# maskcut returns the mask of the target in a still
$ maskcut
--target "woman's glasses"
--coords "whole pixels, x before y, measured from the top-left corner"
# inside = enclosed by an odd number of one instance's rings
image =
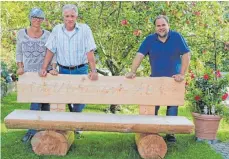
[[[43,19],[45,18],[37,17],[32,17],[32,20],[41,21],[45,20]]]

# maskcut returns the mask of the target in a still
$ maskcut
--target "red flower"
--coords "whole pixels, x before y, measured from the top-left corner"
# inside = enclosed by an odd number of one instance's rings
[[[194,79],[195,77],[195,76],[192,72],[191,74],[191,79]]]
[[[197,11],[193,13],[197,16],[200,16],[201,14],[201,12],[199,11]]]
[[[195,100],[198,101],[200,100],[200,96],[195,96]]]
[[[121,25],[123,26],[128,24],[128,21],[125,19],[121,21]]]
[[[222,76],[219,70],[216,71],[216,76],[218,77],[222,77]]]
[[[208,74],[205,74],[203,78],[206,80],[210,79],[209,78]]]
[[[136,30],[132,33],[136,36],[140,36],[142,33],[142,31],[137,29],[138,30]]]
[[[196,6],[196,2],[192,2],[192,4],[191,2],[192,6]]]
[[[190,84],[187,82],[185,82],[185,86],[188,86]]]
[[[228,93],[225,93],[222,97],[222,99],[223,101],[227,99],[228,95]]]

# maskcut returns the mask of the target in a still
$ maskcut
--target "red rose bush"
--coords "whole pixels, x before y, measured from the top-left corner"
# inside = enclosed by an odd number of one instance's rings
[[[225,117],[228,122],[229,120],[229,108],[224,102],[228,97],[227,87],[229,87],[229,75],[222,76],[219,70],[215,71],[210,70],[212,69],[205,68],[205,70],[203,71],[197,70],[196,72],[190,70],[186,81],[186,98],[187,102],[190,107],[192,112],[203,114],[215,115],[219,115]]]

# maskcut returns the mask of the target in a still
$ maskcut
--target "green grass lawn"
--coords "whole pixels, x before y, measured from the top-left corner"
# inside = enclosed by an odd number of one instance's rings
[[[79,139],[75,139],[74,143],[71,147],[67,155],[63,157],[49,156],[38,156],[33,153],[30,143],[24,144],[20,141],[23,136],[26,132],[26,130],[5,129],[4,121],[4,117],[15,109],[29,109],[29,104],[17,103],[16,100],[16,93],[13,93],[2,99],[1,104],[1,155],[2,159],[52,159],[56,158],[73,159],[140,159],[135,143],[133,132],[128,134],[122,133],[92,132],[83,132],[83,138]],[[216,153],[208,144],[203,142],[199,143],[195,142],[194,134],[183,135],[181,134],[177,134],[177,143],[172,145],[168,145],[168,151],[166,155],[166,159],[222,159],[221,155]],[[218,133],[218,139],[225,141],[229,141],[229,125],[222,120],[220,126]],[[83,112],[93,112],[104,113],[103,111],[108,105],[88,105]],[[121,114],[138,114],[138,110],[137,106],[122,106]],[[186,107],[179,107],[179,116],[185,116],[192,120],[191,114]],[[160,109],[160,114],[165,114],[165,107]]]

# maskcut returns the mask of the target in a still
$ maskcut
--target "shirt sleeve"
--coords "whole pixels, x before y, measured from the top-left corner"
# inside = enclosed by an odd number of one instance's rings
[[[85,32],[86,36],[86,44],[85,48],[86,46],[85,51],[86,53],[90,52],[92,50],[96,51],[94,50],[96,50],[96,46],[93,36],[92,32],[89,26],[87,24],[86,27],[86,32],[85,30],[86,34]]]
[[[51,64],[56,63],[57,63],[57,58],[55,53],[51,61]]]
[[[48,49],[53,53],[55,54],[57,50],[57,44],[56,33],[56,29],[57,31],[56,27],[54,27],[50,35],[49,36],[49,37],[45,45],[47,49]]]
[[[22,43],[20,39],[22,37],[20,35],[21,31],[22,30],[18,31],[17,35],[16,44],[16,62],[23,62],[23,58],[22,47]]]
[[[138,51],[138,53],[140,53],[144,55],[145,56],[149,53],[149,49],[148,45],[149,41],[149,37],[146,37],[144,41],[142,43]]]
[[[179,49],[180,55],[184,55],[186,53],[190,52],[190,50],[185,40],[181,34],[178,34],[178,40],[180,44],[178,45],[180,46]]]

